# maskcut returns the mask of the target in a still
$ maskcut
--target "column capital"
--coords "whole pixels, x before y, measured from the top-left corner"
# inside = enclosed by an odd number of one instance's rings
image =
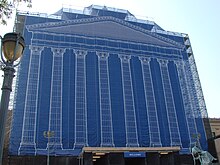
[[[142,64],[150,64],[148,63],[152,60],[151,59],[150,57],[146,57],[140,56],[138,57]]]
[[[105,52],[97,52],[96,50],[96,54],[100,60],[105,60],[109,57],[109,53]]]
[[[130,61],[131,57],[132,56],[119,54],[118,56],[121,60],[121,62],[128,63]]]
[[[184,62],[181,60],[175,60],[174,62],[177,67],[181,67],[184,66]]]
[[[162,59],[157,59],[157,60],[161,66],[167,66],[168,62],[168,60]]]
[[[41,53],[44,48],[45,47],[39,46],[30,45],[29,48],[32,52],[36,54],[37,53],[41,54]]]
[[[76,53],[77,58],[83,58],[87,55],[87,51],[83,50],[74,50],[75,55]]]
[[[64,54],[65,50],[64,48],[51,48],[51,52],[52,51],[54,56],[62,56]]]

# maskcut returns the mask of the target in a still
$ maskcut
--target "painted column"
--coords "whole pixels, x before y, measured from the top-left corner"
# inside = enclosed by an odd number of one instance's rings
[[[150,60],[152,60],[148,57],[139,57],[139,59],[141,62],[143,77],[143,81],[145,93],[146,105],[149,126],[149,130],[150,146],[153,147],[157,146],[158,147],[162,146],[161,141],[159,127],[157,111],[155,102],[155,98],[151,72],[150,64]]]
[[[138,140],[137,127],[135,110],[134,101],[133,90],[131,74],[130,63],[131,56],[125,55],[119,55],[119,57],[121,61],[122,82],[123,86],[123,90],[124,106],[125,121],[126,133],[126,146],[129,147],[135,147],[139,146]]]
[[[65,51],[65,49],[57,48],[52,48],[53,55],[52,64],[52,70],[51,87],[50,102],[49,121],[49,129],[45,131],[49,131],[53,132],[53,136],[50,137],[50,143],[46,146],[55,149],[62,149],[62,90],[63,70],[63,55]]]
[[[98,56],[99,74],[99,82],[100,102],[100,108],[101,128],[101,146],[104,147],[113,147],[114,145],[113,135],[112,122],[111,102],[110,95],[109,75],[108,60],[109,54],[104,52],[96,52],[97,56]]]
[[[27,153],[32,153],[36,154],[36,128],[37,108],[38,92],[39,82],[40,62],[41,57],[41,53],[44,48],[45,47],[35,46],[30,46],[31,51],[30,58],[28,74],[27,87],[26,94],[24,111],[23,124],[21,141],[19,149],[18,154]]]
[[[188,131],[189,133],[190,145],[189,147],[193,146],[195,144],[196,140],[195,136],[198,134],[197,131],[194,115],[192,110],[193,108],[191,102],[192,99],[189,90],[189,84],[188,84],[185,71],[184,66],[185,65],[183,61],[175,61],[175,66],[176,64],[179,80],[181,89],[183,100],[184,108],[187,121]]]
[[[75,139],[74,148],[81,148],[88,145],[87,138],[87,116],[86,97],[86,76],[85,59],[87,52],[83,50],[75,50],[76,61],[75,68],[76,66],[75,73],[76,71],[75,78]]]
[[[178,125],[176,112],[173,98],[173,94],[171,86],[169,74],[168,67],[168,60],[161,59],[157,59],[160,65],[160,67],[162,79],[163,88],[165,101],[166,107],[167,116],[169,125],[170,136],[171,144],[169,145],[174,146],[182,146],[180,136],[179,127]]]

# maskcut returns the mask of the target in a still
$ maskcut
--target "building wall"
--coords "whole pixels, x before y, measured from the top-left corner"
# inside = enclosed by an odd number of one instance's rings
[[[178,36],[169,34],[165,35],[150,31],[149,27],[160,28],[151,24],[125,21],[126,13],[117,11],[108,12],[100,10],[104,17],[96,16],[97,17],[80,14],[76,17],[74,13],[63,13],[62,17],[72,15],[75,19],[67,20],[51,19],[27,15],[24,24],[24,35],[27,46],[19,70],[17,85],[15,96],[14,118],[12,128],[12,135],[10,141],[10,154],[15,155],[46,155],[49,149],[52,155],[79,155],[83,146],[99,147],[158,147],[181,146],[181,153],[189,153],[192,145],[197,141],[196,137],[200,134],[200,143],[204,150],[207,146],[201,111],[199,104],[194,77],[190,60],[193,56],[188,54],[184,36]],[[46,131],[51,131],[49,135]]]
[[[211,128],[213,135],[214,136],[220,136],[220,119],[216,118],[211,118],[209,119]],[[215,146],[218,158],[219,161],[220,159],[220,138],[216,139],[215,140]]]

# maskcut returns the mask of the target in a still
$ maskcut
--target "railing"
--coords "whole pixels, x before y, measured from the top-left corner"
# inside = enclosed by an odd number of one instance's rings
[[[35,12],[31,12],[18,10],[17,13],[17,14],[22,15],[34,16],[39,17],[46,18],[61,19],[61,16],[60,15],[52,14],[43,13]]]

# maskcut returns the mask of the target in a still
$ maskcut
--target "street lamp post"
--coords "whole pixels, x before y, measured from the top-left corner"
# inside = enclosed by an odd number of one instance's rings
[[[4,144],[5,129],[5,125],[7,117],[8,106],[9,104],[10,94],[12,90],[12,83],[15,71],[14,67],[16,67],[19,63],[19,61],[16,65],[14,62],[22,56],[24,50],[25,44],[24,39],[20,34],[16,33],[6,33],[3,38],[1,36],[1,51],[1,59],[0,64],[2,69],[4,73],[4,78],[2,88],[2,94],[0,106],[0,165],[2,165],[2,160]]]
[[[51,164],[50,163],[50,138],[54,136],[54,131],[44,131],[44,137],[48,139],[47,150],[47,165]]]

